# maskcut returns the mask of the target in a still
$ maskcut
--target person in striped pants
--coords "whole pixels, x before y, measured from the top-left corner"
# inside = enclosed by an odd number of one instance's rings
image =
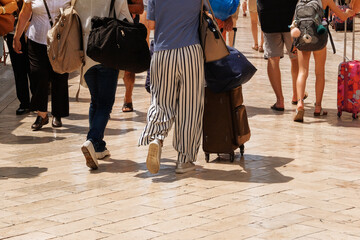
[[[139,145],[149,145],[148,155],[146,160],[146,164],[149,171],[154,174],[158,172],[160,168],[161,149],[165,138],[168,134],[173,124],[175,123],[173,145],[178,154],[175,173],[184,173],[195,169],[195,162],[200,145],[202,126],[204,87],[204,65],[203,52],[199,42],[198,28],[199,24],[199,12],[201,5],[201,0],[179,0],[171,1],[149,0],[147,16],[151,30],[155,29],[154,44],[154,54],[152,58],[150,69],[150,87],[152,96],[151,103],[147,116],[147,123],[139,139]]]

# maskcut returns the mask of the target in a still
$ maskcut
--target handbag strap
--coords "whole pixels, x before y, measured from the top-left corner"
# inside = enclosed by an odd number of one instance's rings
[[[53,28],[53,23],[49,9],[47,4],[46,0],[43,0],[47,13],[49,20],[51,28],[52,26]]]
[[[209,0],[206,0],[210,9],[210,11],[214,19],[213,23],[216,24],[217,27],[218,25],[215,19],[215,15],[213,11],[210,3]],[[202,12],[204,12],[203,8],[204,10],[203,0],[201,0],[201,11],[200,15],[201,14],[200,18],[201,20],[204,13]],[[200,26],[202,25],[202,21],[200,21]]]
[[[114,7],[115,3],[115,0],[111,0],[109,12],[108,16],[110,17],[111,15],[112,9],[114,13],[113,15],[115,15],[112,17],[116,18],[116,11]]]

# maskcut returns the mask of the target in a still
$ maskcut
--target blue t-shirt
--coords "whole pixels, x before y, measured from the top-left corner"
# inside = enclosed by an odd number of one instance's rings
[[[154,43],[155,43],[154,50],[155,51],[174,49],[180,48],[200,43],[198,30],[201,5],[201,0],[148,0],[147,17],[148,20],[152,20],[156,22],[155,28]]]

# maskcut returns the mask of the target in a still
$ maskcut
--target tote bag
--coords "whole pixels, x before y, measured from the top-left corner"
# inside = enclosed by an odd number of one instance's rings
[[[229,52],[226,46],[226,44],[222,36],[216,21],[215,21],[207,15],[204,9],[203,0],[202,0],[201,4],[200,23],[199,29],[200,41],[204,54],[205,62],[209,62],[218,60],[225,57],[229,55]],[[207,1],[210,9],[213,17],[214,15],[212,9],[208,0]]]

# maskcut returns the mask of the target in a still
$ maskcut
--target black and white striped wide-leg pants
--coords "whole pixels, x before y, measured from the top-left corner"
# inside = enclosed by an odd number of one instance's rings
[[[203,53],[201,45],[197,44],[181,48],[154,52],[151,63],[151,79],[150,77],[152,100],[147,116],[147,123],[139,139],[139,145],[146,145],[156,138],[163,140],[168,134],[174,121],[175,125],[173,144],[178,153],[178,162],[188,162],[196,161],[196,157],[199,149],[202,131],[202,122],[204,107],[204,64]]]

